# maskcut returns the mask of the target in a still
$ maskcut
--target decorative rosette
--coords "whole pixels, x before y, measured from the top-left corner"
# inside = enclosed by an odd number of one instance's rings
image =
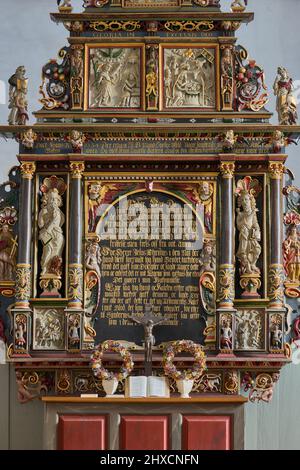
[[[206,367],[206,357],[203,351],[201,346],[189,340],[178,340],[167,345],[164,351],[162,364],[164,369],[165,375],[170,377],[175,380],[193,380],[199,378],[202,374]],[[189,352],[193,356],[195,360],[193,368],[180,371],[176,368],[173,362],[175,355],[182,352]]]
[[[131,372],[133,370],[134,364],[131,353],[129,351],[125,346],[118,342],[113,340],[107,340],[97,346],[95,351],[91,357],[92,370],[95,376],[104,380],[110,380],[115,378],[120,381],[126,378]],[[119,372],[115,372],[109,371],[105,369],[102,363],[102,357],[105,352],[115,352],[120,354],[123,360],[122,366]]]

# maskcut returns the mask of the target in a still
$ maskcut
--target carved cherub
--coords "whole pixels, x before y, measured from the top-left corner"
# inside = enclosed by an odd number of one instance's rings
[[[38,137],[36,133],[31,129],[27,130],[29,131],[24,132],[21,136],[21,142],[24,147],[28,149],[32,149],[37,138]]]
[[[276,130],[271,137],[268,138],[264,140],[265,145],[266,144],[272,144],[273,152],[276,153],[281,153],[283,148],[292,143],[293,143],[298,146],[298,140],[294,140],[284,136],[284,133],[279,130]]]
[[[235,147],[236,143],[243,143],[249,146],[249,142],[243,137],[236,134],[235,134],[233,130],[229,130],[224,134],[222,134],[216,137],[218,141],[223,143],[223,151],[226,153],[233,151],[234,147]]]

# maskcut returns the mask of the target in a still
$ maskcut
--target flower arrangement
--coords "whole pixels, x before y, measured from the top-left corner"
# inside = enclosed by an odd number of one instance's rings
[[[162,362],[165,374],[175,380],[193,380],[201,376],[206,367],[205,353],[203,351],[201,346],[189,340],[178,340],[167,345],[164,350]],[[195,361],[192,369],[188,369],[181,371],[177,370],[176,366],[173,363],[176,354],[183,352],[184,351],[188,352],[194,356]]]
[[[119,381],[124,379],[130,374],[133,369],[134,364],[132,358],[132,356],[128,349],[125,346],[118,342],[113,340],[107,340],[97,346],[96,349],[91,358],[92,368],[94,374],[97,378],[101,378],[103,380],[110,380],[115,378]],[[102,357],[105,352],[116,352],[120,354],[123,360],[123,364],[119,372],[115,372],[109,371],[105,369],[102,363]]]

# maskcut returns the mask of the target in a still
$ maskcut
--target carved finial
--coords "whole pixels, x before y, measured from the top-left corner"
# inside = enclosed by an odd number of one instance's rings
[[[245,11],[248,1],[249,0],[234,0],[231,5],[231,11],[234,12],[241,12]]]
[[[71,12],[73,10],[71,2],[71,0],[57,0],[58,7],[59,11],[63,13],[66,12]]]
[[[24,66],[19,66],[14,74],[8,79],[9,85],[9,106],[10,112],[8,117],[8,121],[9,125],[26,125],[26,121],[29,119],[28,114],[28,103],[27,99],[28,83],[28,79],[24,77],[26,76],[26,71]]]
[[[277,101],[276,108],[278,113],[279,125],[296,125],[298,117],[297,108],[297,102],[296,98],[293,93],[293,81],[288,72],[284,67],[278,67],[277,74],[273,87],[275,96],[277,96]]]

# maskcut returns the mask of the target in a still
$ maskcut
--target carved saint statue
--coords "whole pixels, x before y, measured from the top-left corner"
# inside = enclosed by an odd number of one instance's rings
[[[57,188],[51,188],[42,196],[42,208],[38,217],[38,225],[40,229],[39,238],[43,245],[43,251],[41,261],[41,276],[48,274],[58,274],[53,272],[53,263],[61,259],[65,241],[62,228],[65,222],[65,217],[60,208],[63,205],[62,198]]]
[[[258,181],[254,180],[250,177],[245,177],[244,180],[240,180],[237,185],[238,201],[237,215],[236,222],[239,233],[239,243],[238,250],[236,255],[240,263],[240,274],[259,274],[260,270],[256,265],[261,253],[261,247],[260,243],[261,239],[261,231],[258,222],[255,194],[259,193],[261,189]]]
[[[291,282],[299,284],[300,282],[300,236],[296,225],[292,225],[289,230],[289,234],[283,244],[284,258],[284,265],[286,273],[288,277]]]
[[[293,94],[293,81],[290,77],[288,71],[283,67],[279,67],[277,71],[277,76],[275,80],[273,88],[275,96],[277,96],[277,101],[276,108],[278,113],[279,123],[281,125],[293,125],[297,124],[298,115],[297,112],[297,102],[295,97]]]
[[[17,243],[10,228],[8,224],[4,224],[0,230],[0,280],[10,281],[14,280],[15,273],[16,259],[16,253]]]
[[[15,74],[10,77],[9,82],[9,107],[10,111],[8,119],[8,123],[11,125],[25,125],[27,120],[29,119],[27,109],[28,105],[27,98],[28,80],[25,76],[26,72],[24,66],[19,66],[16,70]]]

